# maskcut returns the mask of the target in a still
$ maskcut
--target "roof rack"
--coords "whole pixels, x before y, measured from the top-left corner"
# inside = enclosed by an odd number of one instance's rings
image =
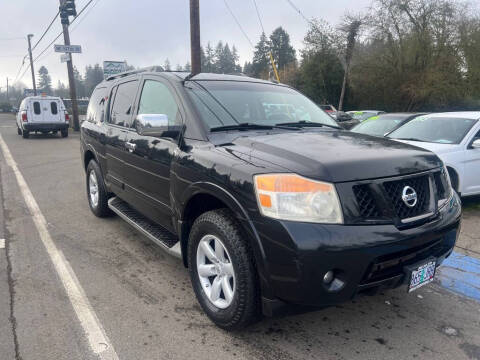
[[[120,78],[135,74],[146,72],[163,72],[165,71],[163,67],[161,66],[156,65],[156,66],[147,67],[139,69],[129,71],[113,75],[107,78],[106,81],[109,81]]]

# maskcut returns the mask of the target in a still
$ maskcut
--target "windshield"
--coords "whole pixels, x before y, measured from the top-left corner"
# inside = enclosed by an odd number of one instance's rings
[[[428,142],[448,144],[459,144],[468,132],[477,121],[474,119],[448,117],[437,117],[433,115],[431,116],[421,116],[414,119],[390,134],[389,137],[397,139],[404,139]]]
[[[353,119],[361,121],[363,121],[377,114],[376,112],[352,112],[354,113],[349,112]]]
[[[339,126],[335,121],[308,98],[296,91],[287,87],[270,84],[227,81],[197,81],[198,86],[188,88],[190,96],[202,119],[209,128],[246,123],[271,126],[282,123],[303,121],[334,126]]]
[[[393,130],[405,120],[405,117],[399,118],[401,117],[381,116],[374,116],[363,122],[354,127],[351,131],[359,133],[367,134],[377,136],[383,136]]]

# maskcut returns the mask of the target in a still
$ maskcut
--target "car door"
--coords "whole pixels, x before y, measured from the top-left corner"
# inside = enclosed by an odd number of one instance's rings
[[[38,122],[43,122],[43,113],[41,104],[41,100],[35,99],[30,102],[30,109],[31,121],[29,118],[29,122],[40,123]]]
[[[117,195],[121,197],[124,191],[124,163],[126,152],[125,146],[127,130],[131,120],[134,103],[139,81],[137,80],[128,80],[116,84],[112,89],[110,94],[109,109],[107,118],[105,136],[106,178],[111,187],[111,190]]]
[[[135,207],[146,216],[167,228],[173,230],[173,226],[171,222],[172,214],[170,199],[170,170],[173,157],[178,148],[178,140],[165,137],[140,136],[135,129],[135,122],[132,122],[131,128],[127,135],[127,142],[128,152],[126,158],[125,180],[127,196],[131,196],[136,203]],[[142,79],[137,108],[135,115],[146,114],[163,114],[168,117],[169,125],[181,125],[183,121],[182,111],[176,93],[167,80],[154,76],[147,76]]]
[[[480,124],[477,124],[468,139],[467,147],[465,153],[464,181],[463,192],[464,195],[471,195],[480,193],[480,149],[471,147],[471,145],[475,140],[480,139]]]

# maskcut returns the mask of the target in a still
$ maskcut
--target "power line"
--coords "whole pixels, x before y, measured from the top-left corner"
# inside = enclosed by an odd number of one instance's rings
[[[257,0],[253,0],[253,2],[255,6],[256,11],[260,25],[262,29],[262,32],[265,33],[265,31],[262,21],[259,11],[256,1]]]
[[[17,83],[16,82],[21,71],[25,63],[25,58],[26,60],[27,55],[25,55],[22,60],[22,62],[17,73],[13,83]]]
[[[309,20],[297,6],[290,0],[286,0],[297,13],[300,14],[307,23],[311,24],[311,20]]]
[[[33,62],[37,61],[49,48],[50,50],[51,45],[53,45],[55,41],[63,35],[63,31],[62,31],[42,50],[40,54],[39,53],[33,61]],[[94,0],[89,0],[83,8],[78,12],[77,16],[74,17],[70,23],[70,25],[74,23],[75,21],[85,10]]]
[[[59,16],[59,12],[57,12],[57,13],[52,20],[40,38],[35,44],[32,48],[32,51],[35,50],[35,49],[45,36],[50,29],[54,22],[57,18]]]
[[[224,2],[227,8],[231,15],[234,19],[241,31],[252,47],[253,48],[254,46],[252,42],[245,31],[236,17],[232,11],[230,7],[227,2],[227,0],[224,0]]]

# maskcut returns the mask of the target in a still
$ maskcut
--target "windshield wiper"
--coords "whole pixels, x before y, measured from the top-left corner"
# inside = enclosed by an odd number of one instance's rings
[[[271,125],[266,125],[244,122],[246,123],[243,123],[228,125],[219,126],[211,128],[210,129],[211,132],[223,131],[234,130],[265,130],[278,129],[295,130],[299,130],[299,128],[294,128],[285,126]]]
[[[342,128],[338,126],[321,123],[311,122],[303,120],[296,122],[291,122],[279,123],[275,125],[278,126],[284,126],[303,127],[329,127],[337,129],[342,129]]]

